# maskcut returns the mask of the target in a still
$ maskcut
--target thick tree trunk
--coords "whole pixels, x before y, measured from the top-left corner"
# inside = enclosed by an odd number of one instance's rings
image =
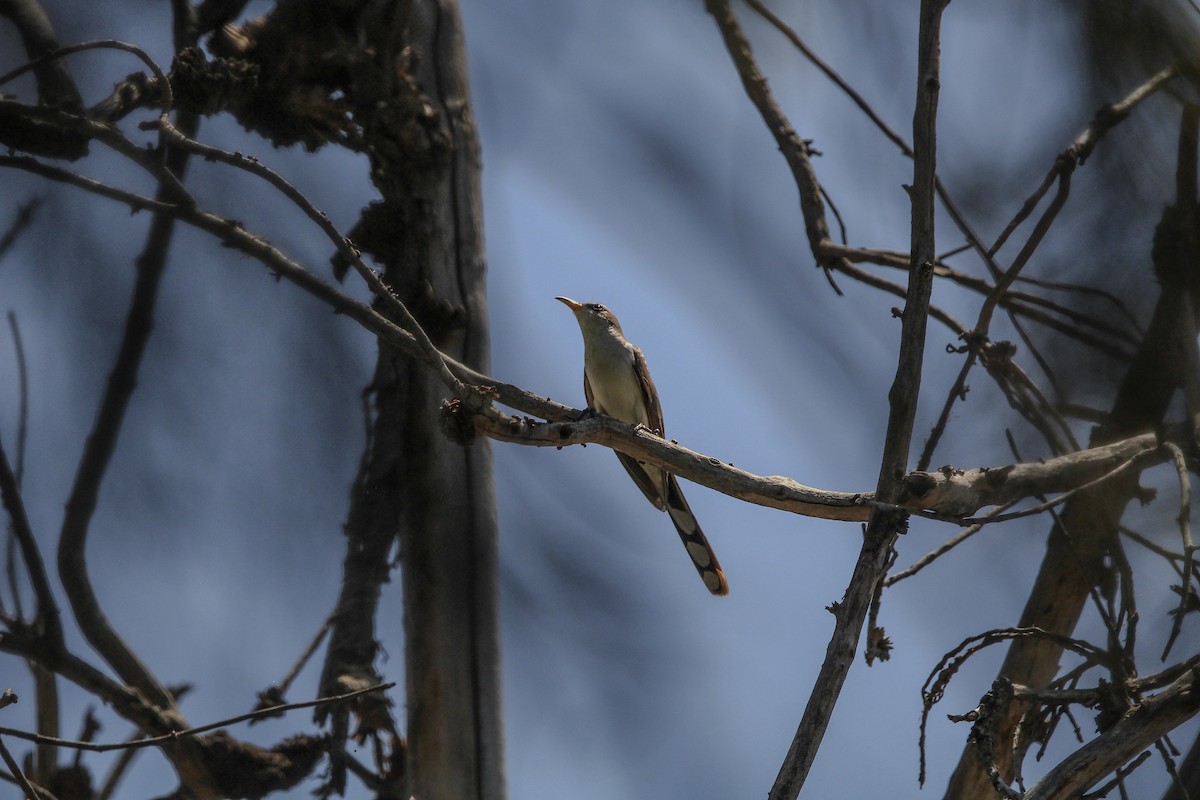
[[[398,534],[403,581],[408,744],[393,765],[396,797],[497,800],[505,797],[499,675],[497,530],[488,442],[465,448],[448,440],[439,429],[440,405],[448,392],[431,371],[381,344],[373,386],[375,420],[346,527],[349,540],[342,597],[332,633],[323,686],[325,692],[376,679],[374,621],[380,587],[387,578],[391,545]],[[470,112],[464,44],[456,3],[448,1],[372,3],[357,21],[377,55],[375,83],[358,78],[353,103],[372,162],[372,178],[383,198],[366,209],[350,238],[383,265],[385,279],[442,351],[481,372],[489,369],[478,142]],[[335,732],[346,735],[346,719],[335,720]]]

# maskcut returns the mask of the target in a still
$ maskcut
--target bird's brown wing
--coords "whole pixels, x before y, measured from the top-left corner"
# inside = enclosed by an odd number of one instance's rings
[[[666,474],[657,467],[646,465],[631,457],[618,452],[618,457],[635,482],[654,506],[660,510],[666,510]],[[635,373],[638,377],[647,417],[647,426],[661,438],[664,434],[664,422],[658,394],[643,354],[639,348],[633,347],[635,362]]]
[[[665,437],[664,421],[658,394],[649,371],[647,363],[640,349],[634,347],[635,371],[639,379],[640,387],[647,411],[647,424],[654,433],[661,437]]]
[[[659,488],[651,477],[644,465],[632,457],[618,451],[614,451],[616,455],[632,479],[650,503],[660,510],[665,510],[664,500]],[[584,380],[584,389],[588,407],[595,410],[593,395],[588,377],[585,371]],[[658,410],[659,424],[661,429],[661,410]],[[656,401],[653,405],[654,409],[660,409]]]
[[[594,404],[593,393],[591,388],[589,379],[585,370],[584,377],[584,385],[585,397],[588,409],[595,410]]]

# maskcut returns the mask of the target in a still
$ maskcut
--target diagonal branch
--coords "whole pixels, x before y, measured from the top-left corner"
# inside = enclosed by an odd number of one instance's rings
[[[749,42],[742,30],[728,0],[707,0],[706,9],[716,22],[748,96],[757,108],[766,126],[775,140],[791,171],[800,196],[801,210],[811,251],[818,264],[826,269],[842,267],[842,258],[824,253],[821,246],[830,239],[819,183],[811,162],[809,147],[799,136],[775,100],[765,78],[755,62]]]
[[[940,21],[946,0],[921,0],[916,97],[914,120],[914,179],[910,194],[912,201],[912,249],[906,305],[902,317],[900,349],[895,377],[889,394],[890,410],[877,487],[877,499],[893,503],[901,489],[901,478],[907,466],[917,399],[919,391],[936,253],[934,233],[934,206],[936,163],[936,123],[940,76]],[[906,528],[907,518],[903,513],[876,509],[871,515],[861,551],[846,593],[835,609],[835,628],[816,682],[788,752],[769,795],[774,800],[795,799],[801,791],[830,720],[854,656],[867,615],[890,560],[895,538]]]

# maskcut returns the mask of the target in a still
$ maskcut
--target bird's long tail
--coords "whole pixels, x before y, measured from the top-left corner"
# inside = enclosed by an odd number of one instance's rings
[[[715,554],[698,523],[683,494],[674,475],[667,474],[665,483],[666,509],[683,542],[686,549],[705,585],[714,595],[723,596],[728,594],[729,590],[728,584]]]

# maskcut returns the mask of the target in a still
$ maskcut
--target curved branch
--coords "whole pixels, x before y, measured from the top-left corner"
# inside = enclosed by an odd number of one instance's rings
[[[657,436],[644,427],[639,427],[599,414],[574,421],[549,423],[506,415],[493,408],[470,416],[474,431],[497,440],[527,445],[560,447],[578,444],[596,443],[668,469],[674,474],[720,492],[755,504],[816,518],[861,522],[868,518],[871,510],[867,503],[874,494],[830,491],[805,486],[787,477],[755,475]],[[462,409],[451,402],[445,410],[452,418],[460,417]],[[583,418],[585,412],[574,412]]]
[[[12,531],[17,541],[37,601],[36,620],[42,634],[55,646],[62,646],[63,640],[60,612],[52,591],[42,556],[29,522],[16,478],[10,466],[5,449],[0,444],[0,497],[8,514]]]

